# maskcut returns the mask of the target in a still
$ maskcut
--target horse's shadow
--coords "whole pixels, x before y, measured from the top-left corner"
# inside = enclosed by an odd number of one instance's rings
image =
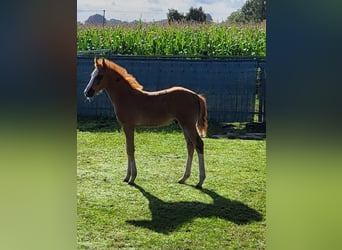
[[[213,199],[213,203],[209,204],[195,201],[189,202],[165,202],[147,191],[138,185],[134,184],[133,186],[139,190],[146,197],[149,202],[149,206],[152,216],[152,220],[128,220],[126,222],[135,226],[140,227],[147,228],[156,232],[166,234],[176,230],[184,224],[191,221],[196,218],[203,218],[216,217],[221,218],[239,225],[246,224],[255,221],[262,221],[262,216],[259,212],[240,202],[228,199],[211,190],[203,189],[201,191],[209,196]]]

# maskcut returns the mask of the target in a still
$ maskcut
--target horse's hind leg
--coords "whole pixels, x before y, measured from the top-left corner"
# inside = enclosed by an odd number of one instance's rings
[[[202,140],[198,134],[197,139],[198,143],[196,145],[196,150],[198,155],[199,167],[199,183],[195,186],[198,188],[202,188],[202,185],[206,177],[205,171],[204,156],[204,151],[203,149],[204,145]]]
[[[199,135],[196,129],[190,133],[190,137],[194,145],[198,156],[199,168],[199,181],[197,185],[196,184],[196,188],[202,188],[202,185],[206,177],[205,171],[204,156],[204,145],[203,141]]]
[[[188,157],[187,164],[185,170],[184,176],[179,181],[179,183],[184,183],[186,179],[190,176],[192,159],[193,159],[193,154],[195,148],[198,155],[199,171],[199,181],[197,185],[195,186],[198,188],[202,188],[202,185],[206,177],[205,171],[204,160],[204,144],[200,136],[199,135],[195,126],[184,126],[184,124],[181,124],[184,131],[184,133],[187,143],[188,153]]]
[[[135,179],[137,175],[137,171],[135,162],[134,151],[134,128],[132,128],[124,127],[124,131],[126,138],[126,150],[128,158],[128,163],[127,174],[124,180],[124,181],[130,183],[128,184],[133,184]]]
[[[193,156],[194,151],[194,147],[193,143],[192,143],[190,138],[186,133],[184,130],[184,136],[186,141],[187,147],[188,156],[186,165],[185,167],[185,171],[183,177],[177,182],[183,184],[189,177],[191,173],[191,168]]]

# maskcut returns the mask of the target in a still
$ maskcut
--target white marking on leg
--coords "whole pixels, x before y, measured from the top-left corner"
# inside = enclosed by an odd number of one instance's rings
[[[205,178],[206,178],[205,170],[204,155],[199,153],[198,155],[199,167],[199,182],[196,187],[201,188]]]
[[[135,179],[137,175],[137,172],[135,160],[134,156],[129,156],[129,161],[131,172],[131,174],[129,182],[131,184],[133,184]]]
[[[130,161],[128,158],[127,170],[127,174],[124,180],[124,182],[129,182],[131,175],[131,166]]]
[[[192,163],[193,158],[192,156],[188,156],[188,157],[186,165],[185,176],[188,178],[190,176]]]
[[[184,174],[183,176],[178,182],[182,184],[189,178],[191,172],[191,168],[193,157],[190,155],[188,155],[187,161]]]

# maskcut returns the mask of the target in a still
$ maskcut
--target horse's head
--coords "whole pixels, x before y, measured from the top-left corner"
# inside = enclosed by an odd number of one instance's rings
[[[88,98],[94,97],[96,95],[102,91],[106,86],[107,82],[105,78],[106,68],[105,58],[97,59],[95,56],[94,60],[94,64],[95,68],[91,74],[90,77],[91,75],[89,82],[84,91],[84,95]]]

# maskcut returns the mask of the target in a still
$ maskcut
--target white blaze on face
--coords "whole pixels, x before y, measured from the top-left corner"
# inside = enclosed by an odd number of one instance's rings
[[[95,68],[91,74],[91,77],[89,82],[87,86],[84,91],[85,96],[88,91],[92,86],[95,78],[98,74],[98,72],[99,72],[97,68]]]

